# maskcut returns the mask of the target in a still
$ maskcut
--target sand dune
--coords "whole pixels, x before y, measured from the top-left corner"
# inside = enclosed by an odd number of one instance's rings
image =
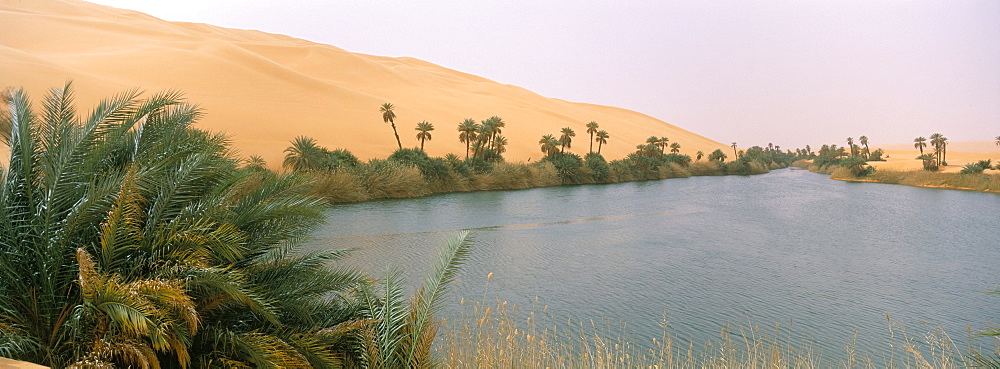
[[[961,141],[949,142],[946,155],[946,162],[950,165],[939,168],[943,172],[959,172],[966,164],[988,159],[1000,164],[1000,146],[996,145],[995,141],[983,140],[973,140],[971,141]],[[912,143],[908,144],[893,144],[880,146],[885,150],[888,157],[885,162],[870,162],[877,168],[896,170],[923,170],[922,161],[914,158],[920,155],[920,151],[914,148]],[[933,150],[929,147],[924,149],[924,153],[929,153]],[[1000,171],[992,170],[987,173],[1000,173]]]
[[[497,114],[507,122],[502,134],[510,141],[506,158],[515,162],[541,157],[537,142],[543,134],[557,134],[562,127],[571,127],[578,133],[571,151],[582,154],[589,150],[585,124],[596,120],[612,137],[602,151],[608,159],[624,157],[649,136],[665,136],[682,145],[681,153],[708,152],[728,146],[643,114],[619,108],[570,102],[544,97],[520,87],[507,85],[412,58],[392,58],[347,52],[336,47],[258,31],[229,29],[203,24],[167,22],[145,14],[73,0],[0,0],[0,24],[5,25],[0,37],[0,86],[25,87],[36,100],[48,89],[72,79],[77,87],[79,109],[88,110],[101,98],[137,86],[149,92],[176,88],[208,112],[200,127],[229,133],[243,155],[258,154],[273,165],[279,163],[289,142],[297,135],[311,136],[328,148],[346,148],[362,158],[385,157],[396,147],[390,126],[382,122],[378,107],[387,101],[396,105],[397,125],[404,146],[417,147],[415,123],[429,120],[436,128],[425,148],[430,155],[464,154],[464,145],[458,142],[456,126],[466,117],[481,120]]]

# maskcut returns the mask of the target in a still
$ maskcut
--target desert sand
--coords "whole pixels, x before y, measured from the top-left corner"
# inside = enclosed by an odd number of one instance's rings
[[[32,363],[14,360],[0,357],[0,368],[11,369],[44,369],[49,367],[42,366]]]
[[[946,162],[950,165],[939,168],[942,173],[958,173],[966,164],[988,159],[992,160],[994,165],[1000,163],[1000,146],[995,145],[995,141],[983,140],[976,140],[972,141],[963,141],[949,142],[946,155]],[[913,144],[893,144],[882,146],[888,157],[885,162],[868,162],[878,169],[906,171],[913,170],[923,170],[922,161],[915,158],[920,155],[920,151],[913,148]],[[930,154],[933,149],[927,146],[923,151]],[[1000,173],[996,170],[991,170],[986,173]]]
[[[510,143],[505,157],[510,161],[538,160],[542,155],[537,144],[542,134],[557,134],[562,127],[571,127],[577,134],[570,151],[584,155],[589,149],[585,123],[596,121],[612,136],[601,152],[609,159],[622,158],[650,136],[664,136],[682,145],[681,154],[731,149],[723,144],[649,116],[629,110],[544,97],[520,87],[507,85],[412,58],[395,58],[352,53],[336,47],[259,31],[230,29],[203,24],[168,22],[142,13],[72,0],[0,0],[0,62],[0,86],[24,87],[37,102],[47,90],[72,80],[76,88],[78,109],[85,114],[101,99],[136,86],[148,93],[169,89],[181,90],[190,101],[204,108],[206,115],[199,128],[228,133],[242,156],[260,155],[272,166],[278,166],[291,139],[300,135],[311,136],[326,148],[346,148],[363,159],[388,156],[396,147],[391,127],[382,121],[378,106],[388,101],[396,106],[396,125],[404,147],[419,147],[414,128],[419,121],[429,121],[436,127],[425,147],[432,157],[453,153],[464,156],[465,146],[458,141],[457,125],[466,117],[480,121],[496,114],[507,123],[502,133]]]

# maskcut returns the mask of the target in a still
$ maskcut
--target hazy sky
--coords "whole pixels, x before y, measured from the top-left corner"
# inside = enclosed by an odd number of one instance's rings
[[[874,145],[906,142],[938,131],[953,140],[985,140],[1000,135],[1000,1],[568,1],[466,1],[190,0],[95,0],[103,4],[142,11],[167,20],[195,22],[285,34],[366,54],[413,57],[508,84],[522,86],[547,97],[627,108],[644,113],[724,143],[736,141],[742,146],[776,144],[786,148],[842,142],[848,137],[868,136]]]

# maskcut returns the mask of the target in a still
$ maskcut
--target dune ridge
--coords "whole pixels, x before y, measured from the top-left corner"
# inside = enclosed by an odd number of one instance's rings
[[[397,125],[404,147],[418,147],[414,129],[418,121],[430,121],[436,128],[425,148],[431,156],[442,156],[448,153],[464,154],[465,146],[458,141],[456,127],[465,117],[480,120],[496,115],[508,122],[502,133],[510,143],[505,157],[513,162],[541,158],[537,142],[543,134],[557,134],[562,127],[571,127],[578,133],[571,151],[582,155],[589,149],[585,123],[595,121],[612,136],[601,152],[610,159],[624,157],[649,136],[664,136],[682,145],[680,153],[711,152],[728,146],[643,114],[619,108],[546,98],[521,87],[508,85],[408,57],[386,57],[354,53],[332,46],[261,31],[231,29],[203,24],[164,21],[142,13],[74,0],[0,0],[0,21],[7,31],[0,33],[0,86],[24,87],[38,100],[45,91],[73,79],[77,89],[77,108],[88,109],[102,98],[136,86],[150,93],[166,89],[182,90],[189,100],[202,106],[207,114],[200,127],[231,134],[236,148],[244,155],[260,155],[274,167],[280,163],[284,150],[295,136],[306,134],[328,148],[346,148],[362,158],[385,157],[396,148],[390,126],[382,122],[378,107],[387,101],[396,105]]]

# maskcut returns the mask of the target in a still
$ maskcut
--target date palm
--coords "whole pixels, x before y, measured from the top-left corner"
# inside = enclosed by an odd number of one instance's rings
[[[564,153],[566,148],[571,148],[572,138],[575,137],[575,132],[569,127],[564,127],[561,131],[561,135],[559,139],[561,146],[560,153]]]
[[[589,150],[588,152],[592,153],[593,151],[594,134],[598,132],[599,125],[596,121],[592,121],[586,124],[587,132],[590,136],[590,143]]]
[[[414,129],[418,131],[416,137],[421,143],[420,150],[423,151],[424,149],[424,144],[425,140],[431,140],[432,136],[430,132],[434,130],[434,128],[432,124],[426,121],[423,121],[418,123],[416,128]]]
[[[596,133],[597,138],[595,139],[598,143],[598,148],[597,153],[600,154],[601,150],[603,144],[606,144],[608,139],[610,138],[609,134],[606,131],[602,130]]]
[[[923,155],[923,148],[927,147],[927,139],[924,137],[918,137],[914,139],[914,147],[919,149],[920,153],[920,155]]]
[[[491,132],[490,141],[491,145],[495,140],[497,135],[501,134],[504,127],[505,127],[506,123],[501,117],[497,116],[493,116],[488,120],[492,121],[491,128],[492,128]]]
[[[868,144],[869,141],[867,136],[860,136],[859,139],[860,143],[865,146],[864,153],[863,151],[863,156],[864,156],[866,160],[870,155],[870,150]]]
[[[700,161],[700,159],[704,157],[704,155],[703,151],[700,151],[700,150],[696,152],[696,160],[699,161]]]
[[[658,144],[659,149],[660,147],[661,154],[665,152],[667,145],[668,147],[669,139],[666,137],[660,137]]]
[[[508,145],[508,141],[505,137],[501,135],[497,135],[493,141],[493,149],[496,154],[501,155],[506,152],[506,146]]]
[[[475,134],[476,138],[473,148],[473,156],[477,157],[481,156],[484,150],[489,148],[489,143],[493,130],[493,121],[488,119],[483,121],[481,125],[479,125]]]
[[[384,123],[389,123],[393,130],[396,141],[397,141],[398,149],[402,149],[401,142],[397,131],[394,122],[396,115],[394,111],[394,106],[388,102],[381,105],[380,110]]]
[[[731,147],[733,148],[734,152],[734,157],[737,157],[738,153],[737,152],[737,142],[732,142]]]
[[[675,154],[679,153],[681,146],[679,143],[675,142],[670,145],[671,150],[670,151]]]
[[[470,145],[476,138],[476,133],[479,128],[479,125],[474,119],[468,118],[458,125],[458,130],[460,133],[459,137],[459,141],[466,144],[466,160],[469,156]]]
[[[650,136],[645,141],[647,145],[652,145],[657,148],[661,148],[661,141],[659,137],[654,136]]]
[[[559,152],[557,149],[559,146],[559,142],[552,134],[548,134],[543,136],[538,142],[541,148],[541,152],[550,157],[554,156]]]
[[[934,149],[934,154],[936,155],[937,161],[939,165],[943,165],[943,159],[942,150],[943,143],[942,139],[944,136],[939,133],[935,133],[930,136],[930,142]]]
[[[304,171],[317,170],[322,167],[327,155],[324,149],[319,146],[314,138],[303,136],[299,136],[294,138],[290,146],[283,151],[286,153],[283,163],[283,167],[296,171]]]
[[[441,303],[449,285],[453,283],[460,267],[468,257],[471,250],[471,244],[468,239],[468,231],[463,231],[451,237],[433,265],[433,269],[414,296],[407,300],[403,292],[405,288],[398,269],[388,269],[378,285],[367,284],[360,289],[362,308],[361,312],[368,322],[361,330],[358,338],[361,368],[414,368],[435,367],[431,347],[441,322],[433,317],[441,308]]]
[[[0,204],[0,346],[1,355],[60,368],[85,361],[92,366],[150,367],[225,366],[271,367],[339,365],[349,333],[327,334],[353,317],[352,308],[329,296],[344,295],[360,280],[355,274],[334,272],[324,265],[342,252],[295,254],[293,245],[322,221],[323,201],[308,194],[312,187],[301,178],[240,170],[225,137],[191,128],[201,114],[197,108],[183,104],[180,93],[166,92],[143,99],[136,89],[103,101],[89,116],[79,117],[74,109],[71,84],[50,91],[39,114],[33,112],[24,91],[15,91],[3,109],[12,113],[0,119],[0,125],[10,126],[9,167],[3,176]]]
[[[946,156],[947,152],[948,138],[943,136],[939,137],[940,146],[941,144],[942,160],[941,158],[942,165],[947,165],[947,160]]]

